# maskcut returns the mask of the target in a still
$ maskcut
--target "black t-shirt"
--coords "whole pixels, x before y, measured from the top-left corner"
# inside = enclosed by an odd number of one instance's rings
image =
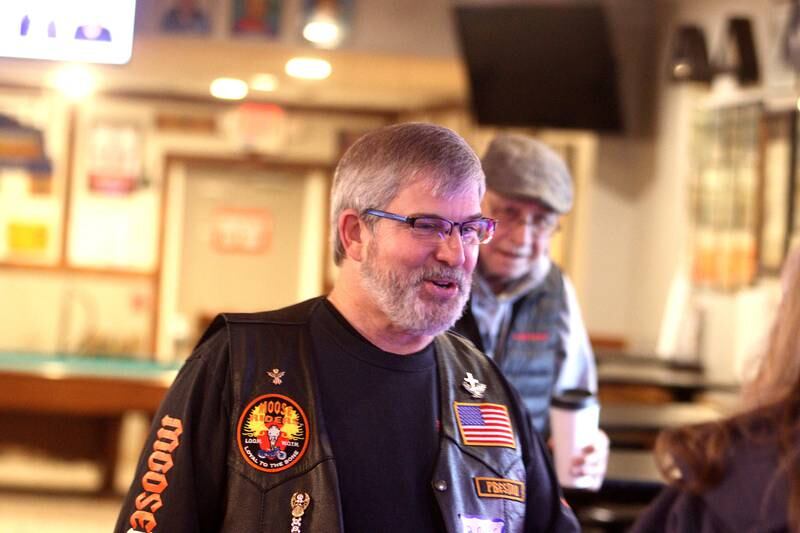
[[[323,415],[336,461],[346,532],[353,533],[372,531],[391,532],[442,532],[444,528],[434,497],[430,482],[439,449],[437,375],[433,344],[419,352],[407,355],[398,355],[383,351],[372,344],[357,332],[328,300],[318,307],[310,321]]]

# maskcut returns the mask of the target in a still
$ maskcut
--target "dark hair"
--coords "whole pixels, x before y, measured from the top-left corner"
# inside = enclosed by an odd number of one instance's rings
[[[777,445],[779,452],[779,467],[787,473],[789,489],[787,514],[791,531],[800,531],[800,444],[797,439],[800,434],[800,267],[800,248],[787,259],[782,278],[784,291],[766,348],[754,378],[745,385],[742,412],[730,418],[717,422],[664,431],[657,440],[655,450],[658,466],[668,481],[688,491],[699,494],[720,484],[727,467],[728,451],[733,441],[740,438],[768,440]]]

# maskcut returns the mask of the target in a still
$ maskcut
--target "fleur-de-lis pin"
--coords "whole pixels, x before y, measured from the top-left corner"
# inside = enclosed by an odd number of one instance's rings
[[[487,387],[485,384],[481,383],[475,378],[473,376],[471,372],[467,372],[465,377],[463,381],[463,387],[470,393],[473,398],[479,399],[483,398]]]
[[[267,372],[268,376],[272,378],[272,383],[279,386],[282,382],[282,378],[286,372],[281,371],[277,368],[275,368]]]

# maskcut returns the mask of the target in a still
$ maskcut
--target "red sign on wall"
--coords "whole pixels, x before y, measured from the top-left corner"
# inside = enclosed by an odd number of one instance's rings
[[[272,231],[272,217],[269,210],[258,208],[243,208],[223,207],[214,211],[212,223],[211,238],[212,247],[219,253],[228,254],[261,254],[266,252],[271,245]]]

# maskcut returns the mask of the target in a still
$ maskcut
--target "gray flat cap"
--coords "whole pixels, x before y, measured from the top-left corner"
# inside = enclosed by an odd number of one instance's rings
[[[567,213],[573,206],[573,191],[572,178],[564,162],[559,155],[546,145],[525,135],[505,133],[496,136],[491,142],[482,160],[482,164],[486,177],[487,188],[501,194],[513,197],[538,200],[546,204],[559,213]]]

